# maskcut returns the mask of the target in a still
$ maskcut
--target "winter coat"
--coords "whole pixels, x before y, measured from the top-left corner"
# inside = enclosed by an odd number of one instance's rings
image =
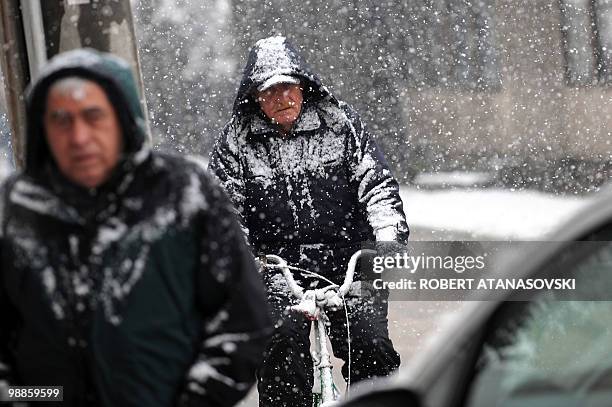
[[[254,373],[271,329],[264,291],[230,203],[220,187],[198,165],[184,159],[151,152],[145,142],[145,125],[130,67],[122,61],[99,52],[79,50],[61,55],[53,59],[29,92],[28,107],[27,155],[24,171],[9,179],[2,187],[0,203],[0,377],[16,385],[64,386],[64,401],[60,406],[131,406],[166,407],[177,405],[229,406],[245,395],[254,380]],[[74,75],[89,79],[102,86],[118,114],[124,137],[124,156],[108,181],[96,189],[87,190],[69,182],[56,168],[44,139],[42,116],[49,86],[56,79]]]
[[[407,239],[408,232],[397,182],[393,177],[379,149],[355,111],[334,97],[285,38],[278,36],[259,41],[251,50],[234,105],[233,116],[225,127],[212,152],[210,167],[220,180],[234,202],[255,252],[282,253],[297,262],[310,252],[338,257],[331,267],[345,265],[346,256],[359,247],[360,242],[379,240],[403,241]],[[304,100],[301,114],[288,135],[283,135],[261,111],[252,93],[261,83],[278,74],[295,76],[302,80]],[[339,248],[348,248],[341,256],[337,255]]]

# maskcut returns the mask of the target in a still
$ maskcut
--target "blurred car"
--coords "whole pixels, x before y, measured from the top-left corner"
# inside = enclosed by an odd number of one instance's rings
[[[612,407],[612,300],[612,216],[612,190],[592,202],[550,236],[548,242],[534,242],[529,251],[508,262],[499,270],[501,275],[511,278],[577,278],[576,290],[564,295],[545,290],[537,292],[526,301],[518,301],[517,293],[513,292],[497,301],[467,302],[454,320],[444,327],[428,348],[417,356],[395,376],[377,381],[362,389],[357,388],[341,407],[517,407],[521,406],[554,407]]]

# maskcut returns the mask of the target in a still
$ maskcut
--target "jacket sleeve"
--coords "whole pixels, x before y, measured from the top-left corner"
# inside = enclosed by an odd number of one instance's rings
[[[263,284],[247,246],[228,198],[217,183],[205,176],[209,191],[205,194],[208,207],[199,228],[203,231],[201,248],[198,301],[205,318],[203,335],[195,362],[187,373],[187,383],[179,404],[183,406],[199,406],[203,407],[232,406],[245,396],[255,381],[255,374],[272,331],[272,325]]]
[[[233,204],[240,221],[240,225],[248,241],[249,233],[245,220],[243,216],[244,212],[245,198],[246,194],[243,170],[240,162],[238,145],[236,140],[237,126],[238,126],[237,119],[233,118],[224,128],[212,151],[209,165],[209,169],[217,178],[229,196]]]
[[[348,142],[349,164],[351,180],[356,185],[359,202],[365,209],[368,221],[374,232],[377,241],[394,241],[404,243],[408,240],[409,231],[406,221],[402,202],[399,191],[399,186],[392,174],[381,151],[366,129],[359,115],[346,104],[342,104],[350,125],[350,130],[352,134]]]

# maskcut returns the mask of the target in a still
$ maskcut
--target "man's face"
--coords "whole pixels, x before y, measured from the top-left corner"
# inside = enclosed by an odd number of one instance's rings
[[[301,85],[297,84],[278,84],[262,92],[258,92],[256,96],[259,104],[262,110],[267,117],[286,131],[289,131],[299,116],[302,108],[303,97]]]
[[[117,164],[122,151],[122,132],[117,115],[105,92],[100,86],[93,82],[76,78],[69,78],[52,85],[48,95],[44,120],[46,139],[56,163],[63,175],[80,186],[91,188],[97,187],[106,181]]]

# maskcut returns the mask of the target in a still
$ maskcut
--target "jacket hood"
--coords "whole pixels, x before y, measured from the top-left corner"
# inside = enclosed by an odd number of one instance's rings
[[[304,90],[304,102],[309,103],[321,99],[329,99],[337,102],[327,88],[323,86],[319,78],[311,69],[293,45],[284,36],[272,36],[258,41],[250,51],[234,104],[234,114],[243,115],[259,112],[259,107],[253,96],[254,90],[266,81],[277,75],[286,75],[299,78],[306,83]]]
[[[116,111],[122,129],[124,146],[124,161],[142,161],[148,155],[147,136],[147,128],[140,102],[137,86],[130,66],[126,61],[108,53],[104,53],[91,49],[79,49],[60,54],[51,59],[38,76],[30,85],[27,92],[26,107],[28,121],[26,137],[26,151],[24,172],[30,175],[38,175],[52,158],[46,140],[44,132],[43,119],[46,107],[47,94],[51,85],[59,79],[73,76],[93,81],[102,87]]]

